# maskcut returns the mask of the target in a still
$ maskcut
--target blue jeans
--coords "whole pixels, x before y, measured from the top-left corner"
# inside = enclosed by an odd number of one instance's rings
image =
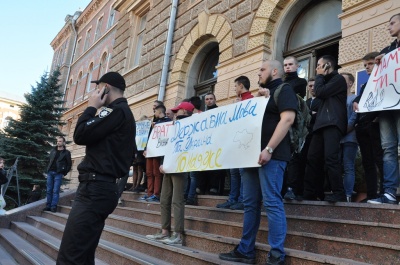
[[[399,174],[398,151],[398,147],[400,140],[400,110],[391,110],[389,111],[382,111],[379,117],[380,133],[383,152],[383,166],[384,176],[383,185],[384,191],[395,195],[397,188],[399,185]]]
[[[284,243],[287,229],[285,212],[281,192],[283,181],[283,177],[287,162],[276,160],[271,160],[266,164],[259,168],[244,168],[242,172],[244,213],[243,224],[243,234],[237,250],[242,254],[250,258],[255,258],[255,242],[260,223],[261,211],[261,200],[266,211],[268,222],[268,242],[271,247],[271,251],[277,252],[281,254],[281,259],[285,258]]]
[[[60,188],[62,180],[63,174],[52,171],[49,171],[47,175],[47,185],[46,189],[47,201],[47,207],[53,208],[57,207],[57,206],[59,199]]]
[[[357,144],[353,142],[347,142],[342,144],[342,160],[344,172],[344,187],[346,196],[352,196],[355,180],[355,162],[356,156],[358,149],[358,144]]]
[[[197,182],[197,178],[199,174],[198,173],[197,171],[194,171],[190,172],[190,184],[189,191],[187,197],[187,198],[192,199],[194,199],[196,195]]]
[[[243,200],[243,187],[241,179],[241,173],[242,169],[230,169],[230,174],[231,184],[229,196],[228,201],[232,203],[236,203],[244,201]]]

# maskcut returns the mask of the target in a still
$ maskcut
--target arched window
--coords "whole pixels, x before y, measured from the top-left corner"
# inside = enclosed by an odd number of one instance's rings
[[[95,85],[91,83],[92,79],[93,65],[93,63],[91,63],[88,70],[87,81],[86,86],[86,90],[87,94],[89,92],[93,89],[94,89]],[[92,85],[92,89],[91,87]]]
[[[82,95],[80,95],[80,93],[79,89],[83,73],[81,71],[78,76],[78,77],[75,88],[74,100],[73,98],[74,104],[73,102],[74,106],[76,104],[78,99],[82,97]]]
[[[214,88],[217,81],[218,71],[217,73],[217,68],[219,61],[219,48],[217,42],[210,42],[201,47],[199,52],[194,55],[193,63],[191,63],[191,67],[189,71],[188,80],[188,86],[189,90],[186,95],[189,97],[194,95],[199,96],[202,100],[202,109],[204,109],[204,99],[205,95],[209,92],[214,92]],[[189,89],[193,86],[193,90]]]
[[[106,73],[108,64],[108,55],[107,53],[103,53],[102,57],[101,57],[99,73],[99,77],[97,78],[99,78]]]
[[[298,75],[306,79],[315,75],[316,60],[323,55],[331,55],[337,59],[339,51],[339,41],[341,38],[341,22],[338,16],[342,11],[342,1],[338,0],[330,0],[322,1],[312,0],[301,9],[297,16],[292,22],[286,41],[285,49],[283,53],[283,57],[292,56],[296,57],[299,62],[300,66],[298,70]]]

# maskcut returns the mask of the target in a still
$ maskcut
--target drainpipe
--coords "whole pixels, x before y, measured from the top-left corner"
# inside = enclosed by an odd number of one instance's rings
[[[73,17],[70,18],[70,20],[71,24],[70,24],[75,36],[74,39],[73,49],[68,67],[67,75],[64,88],[63,97],[63,102],[64,100],[65,94],[68,84],[71,68],[76,47],[77,39],[78,37],[75,26],[76,21],[79,16],[75,13]]]
[[[166,46],[165,47],[163,64],[162,69],[161,78],[158,96],[158,100],[163,101],[164,99],[168,73],[170,60],[171,56],[171,51],[173,38],[174,28],[176,16],[178,1],[179,0],[173,0],[172,2],[172,6],[170,15],[170,19],[168,29]]]

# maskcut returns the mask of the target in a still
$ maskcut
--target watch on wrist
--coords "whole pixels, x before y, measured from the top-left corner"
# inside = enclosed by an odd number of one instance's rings
[[[268,153],[272,154],[273,152],[273,148],[272,148],[268,146],[264,149],[266,149]]]

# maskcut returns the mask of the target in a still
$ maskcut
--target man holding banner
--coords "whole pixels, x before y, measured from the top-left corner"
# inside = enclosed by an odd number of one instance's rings
[[[368,203],[377,204],[387,203],[388,204],[397,204],[396,193],[397,189],[399,186],[399,174],[398,151],[400,132],[400,110],[397,102],[397,104],[383,108],[388,110],[381,111],[379,118],[380,133],[383,152],[383,166],[384,176],[383,185],[384,193],[379,198],[368,200]],[[391,17],[389,21],[388,29],[391,36],[396,38],[389,47],[384,48],[376,58],[377,69],[376,72],[383,73],[385,69],[389,69],[390,62],[397,59],[395,67],[397,68],[399,64],[398,60],[398,49],[400,46],[400,13]],[[390,87],[392,86],[395,93],[393,96],[398,99],[398,83],[396,80],[383,90],[382,90],[381,99],[384,105],[385,97],[383,92],[389,93],[391,92]],[[384,56],[389,53],[391,55]],[[383,77],[389,78],[387,75]],[[397,50],[395,53],[391,53],[396,50]]]
[[[146,238],[158,241],[168,245],[182,245],[182,235],[184,231],[184,215],[185,207],[184,192],[187,179],[187,172],[182,173],[177,173],[165,174],[163,178],[163,188],[161,194],[161,200],[160,204],[161,208],[161,232],[153,235],[147,235]],[[182,102],[177,106],[171,110],[176,114],[176,119],[178,120],[186,118],[192,115],[195,106],[189,102]],[[170,237],[171,223],[171,215],[172,209],[173,207],[174,223],[174,231]],[[161,157],[161,163],[160,170],[164,175],[163,160]]]
[[[281,192],[283,181],[283,176],[287,163],[291,158],[289,129],[293,123],[296,115],[297,103],[297,98],[291,86],[287,84],[284,84],[279,95],[278,102],[275,102],[273,95],[276,89],[282,85],[283,67],[281,62],[274,60],[267,60],[262,63],[259,73],[259,86],[270,89],[271,97],[267,104],[263,118],[261,134],[261,146],[262,150],[259,156],[258,163],[261,167],[259,168],[244,168],[242,177],[243,189],[244,216],[242,237],[240,243],[235,249],[228,253],[222,253],[218,256],[224,260],[247,263],[252,264],[256,263],[255,256],[255,242],[260,223],[261,210],[261,206],[260,202],[262,201],[267,213],[269,234],[268,232],[268,242],[271,247],[268,257],[267,264],[274,264],[279,265],[284,264],[285,255],[284,248],[284,243],[286,235],[286,219]]]

